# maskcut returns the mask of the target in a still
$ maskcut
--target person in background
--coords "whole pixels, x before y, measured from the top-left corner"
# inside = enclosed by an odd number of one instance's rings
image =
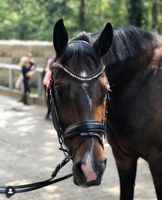
[[[32,70],[31,71],[30,65],[30,61],[28,57],[24,56],[23,56],[20,61],[20,64],[19,64],[21,68],[22,80],[22,84],[23,86],[21,91],[22,95],[22,96],[19,102],[21,102],[26,105],[28,105],[27,94],[28,93],[30,93],[30,89],[29,82],[30,77],[36,72]]]
[[[36,64],[34,59],[33,58],[33,57],[32,53],[28,53],[27,57],[29,58],[29,66],[30,70],[35,70],[36,68]]]
[[[45,91],[45,97],[47,100],[46,96],[47,98],[47,90],[49,86],[51,78],[52,73],[50,69],[50,66],[51,64],[54,60],[54,58],[49,58],[47,61],[47,63],[45,67],[43,80],[43,84]],[[51,112],[50,107],[51,106],[47,105],[47,112],[45,118],[47,120],[51,120],[50,116]]]

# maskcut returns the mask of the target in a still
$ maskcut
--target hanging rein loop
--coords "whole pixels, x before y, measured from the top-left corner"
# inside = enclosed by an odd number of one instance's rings
[[[58,164],[54,171],[52,173],[50,178],[44,181],[37,182],[29,184],[14,186],[12,186],[0,187],[0,192],[1,194],[5,194],[7,198],[9,198],[15,194],[18,193],[22,193],[36,190],[47,186],[61,181],[69,178],[73,176],[73,174],[72,173],[56,179],[54,179],[62,167],[64,167],[71,159],[70,157],[66,157],[62,162]]]

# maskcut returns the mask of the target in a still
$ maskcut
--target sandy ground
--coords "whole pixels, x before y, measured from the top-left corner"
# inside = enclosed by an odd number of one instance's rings
[[[19,103],[14,99],[0,95],[0,170],[0,185],[16,185],[29,183],[43,180],[48,178],[55,167],[62,159],[64,156],[58,149],[59,145],[58,144],[56,132],[54,130],[52,123],[44,120],[44,116],[46,111],[46,107],[34,106],[36,105],[25,106]],[[36,191],[27,193],[17,194],[10,199],[16,200],[76,200],[96,200],[100,199],[105,200],[119,200],[119,188],[118,175],[112,154],[109,145],[106,145],[106,147],[108,162],[107,168],[101,185],[97,187],[87,188],[82,188],[74,185],[72,178]],[[152,200],[156,198],[151,176],[146,162],[141,159],[139,160],[135,191],[135,200]],[[60,176],[71,172],[72,163],[70,163],[61,171]],[[0,200],[6,199],[4,195],[0,195]]]

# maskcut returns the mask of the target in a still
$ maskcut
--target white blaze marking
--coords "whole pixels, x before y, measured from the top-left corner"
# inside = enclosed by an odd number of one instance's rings
[[[97,176],[93,169],[92,164],[91,156],[89,155],[88,155],[86,160],[84,165],[83,163],[81,166],[81,168],[86,178],[86,181],[89,182],[95,180],[96,180]]]
[[[95,141],[93,137],[92,139],[92,145],[90,150],[85,156],[85,163],[81,165],[81,168],[86,178],[86,181],[89,182],[91,181],[96,180],[97,177],[96,173],[95,173],[92,165],[93,161],[93,152]]]
[[[92,109],[92,101],[89,95],[87,90],[88,86],[88,84],[86,83],[82,83],[81,85],[86,95],[88,102],[89,108],[90,106],[90,112]],[[80,75],[83,77],[86,77],[87,75],[87,74],[84,70],[83,73],[82,71]]]

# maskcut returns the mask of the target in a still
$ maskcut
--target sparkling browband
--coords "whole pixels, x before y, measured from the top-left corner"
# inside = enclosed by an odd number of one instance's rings
[[[56,63],[52,63],[51,66],[52,70],[54,68],[61,68],[63,70],[72,77],[80,81],[90,81],[94,79],[95,79],[102,74],[105,69],[105,65],[102,65],[100,71],[98,71],[90,76],[86,77],[83,77],[76,74],[67,67],[68,66],[62,65],[61,64],[54,62]]]

